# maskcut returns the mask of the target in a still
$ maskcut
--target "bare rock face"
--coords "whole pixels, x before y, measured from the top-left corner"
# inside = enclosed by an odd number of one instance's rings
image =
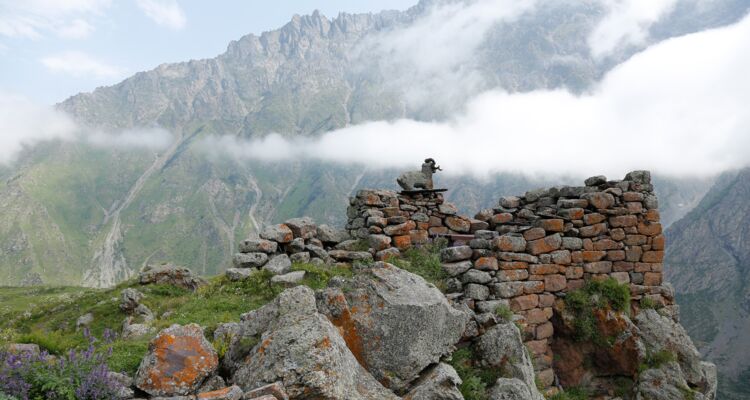
[[[543,396],[538,390],[535,383],[535,373],[531,358],[523,343],[520,332],[513,322],[496,325],[485,332],[477,341],[475,345],[475,351],[481,355],[482,361],[490,367],[499,368],[507,372],[509,378],[515,382],[501,382],[502,388],[493,391],[499,393],[513,393],[513,397],[509,395],[503,397],[499,395],[489,398],[506,399],[524,399],[543,400]],[[516,389],[518,381],[524,388]],[[523,393],[525,397],[517,397],[516,393]]]
[[[705,394],[690,387],[678,362],[670,362],[656,369],[650,369],[642,373],[639,378],[639,383],[637,389],[637,398],[641,400],[682,400],[686,399],[701,400],[710,400],[715,398],[715,392]]]
[[[174,325],[160,332],[149,344],[149,352],[141,362],[135,378],[135,384],[137,388],[153,396],[162,396],[185,395],[195,392],[207,377],[214,373],[218,366],[218,356],[212,345],[205,338],[201,327],[197,323],[184,326]]]
[[[699,392],[710,395],[711,390],[715,391],[716,383],[715,376],[715,365],[708,363],[702,362],[700,355],[690,338],[682,326],[671,319],[658,313],[657,311],[648,309],[641,312],[635,317],[635,322],[640,330],[641,338],[648,348],[655,352],[665,350],[674,353],[684,378],[693,388],[697,388]],[[711,373],[712,367],[714,372]]]
[[[250,390],[275,382],[281,382],[290,399],[355,400],[377,399],[396,400],[396,396],[381,385],[359,364],[334,325],[316,309],[315,296],[312,290],[303,285],[283,291],[272,303],[243,316],[243,321],[233,335],[228,356],[235,361],[228,365],[232,374],[232,382],[245,390]],[[255,337],[254,345],[248,350],[248,341]]]
[[[443,363],[439,363],[424,373],[422,377],[414,384],[414,388],[402,398],[405,400],[465,400],[458,388],[463,383],[455,370],[450,365]]]
[[[522,381],[516,378],[499,378],[490,390],[488,394],[488,400],[532,400],[538,398],[536,397],[532,396],[528,386]]]
[[[206,281],[201,278],[193,275],[191,271],[187,268],[170,264],[164,264],[160,265],[148,265],[140,272],[139,281],[142,284],[168,284],[180,287],[194,291],[200,287],[206,285]]]
[[[345,290],[330,288],[319,295],[318,306],[340,330],[344,339],[356,358],[379,381],[396,392],[404,391],[409,384],[417,379],[422,370],[439,361],[441,357],[451,353],[464,331],[468,318],[466,314],[451,307],[441,292],[418,276],[383,262],[377,262],[370,268],[363,269],[350,281],[345,284]]]

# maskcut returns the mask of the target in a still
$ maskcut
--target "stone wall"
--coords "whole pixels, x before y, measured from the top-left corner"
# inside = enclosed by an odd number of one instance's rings
[[[444,202],[441,194],[402,195],[389,191],[362,190],[350,202],[347,228],[352,236],[368,239],[380,259],[443,234],[471,234],[473,237],[455,236],[460,239],[442,251],[444,269],[450,277],[446,283],[450,298],[475,312],[476,334],[481,334],[483,321],[500,305],[508,305],[523,328],[525,341],[534,356],[538,376],[546,387],[552,385],[554,378],[551,344],[554,339],[552,319],[554,302],[568,291],[583,287],[586,281],[612,278],[630,287],[633,308],[637,309],[645,299],[674,310],[673,289],[662,281],[665,240],[659,220],[658,204],[648,171],[633,171],[620,181],[609,181],[603,176],[588,178],[582,187],[560,187],[530,191],[520,197],[501,197],[497,207],[480,211],[473,219],[456,215],[456,207]]]

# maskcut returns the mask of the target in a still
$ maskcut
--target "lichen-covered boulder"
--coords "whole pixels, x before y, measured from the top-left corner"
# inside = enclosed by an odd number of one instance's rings
[[[196,391],[207,377],[214,373],[218,366],[218,356],[211,343],[206,340],[201,327],[196,324],[190,324],[185,326],[175,325],[161,331],[149,344],[149,352],[141,362],[135,377],[135,383],[137,388],[153,396],[187,395]]]
[[[711,400],[715,398],[715,392],[707,395],[690,387],[688,383],[685,379],[685,375],[678,362],[669,362],[657,368],[646,370],[640,374],[637,388],[636,399],[641,400],[683,400],[687,399],[698,400]]]
[[[502,369],[506,374],[508,378],[514,378],[522,383],[527,388],[521,393],[528,393],[529,399],[538,400],[545,399],[536,387],[534,368],[529,354],[525,347],[519,330],[513,322],[495,325],[478,338],[475,344],[475,352],[481,356],[481,361],[488,366]],[[509,393],[517,393],[515,382],[501,381],[503,388],[495,391],[499,393],[505,391]],[[500,399],[513,399],[517,397],[504,397],[496,397]]]
[[[443,363],[439,363],[425,372],[415,383],[413,389],[408,392],[403,398],[403,400],[465,400],[458,388],[462,383],[462,381],[455,370],[450,365]]]
[[[191,271],[187,268],[170,264],[162,264],[160,265],[148,265],[139,273],[139,280],[140,284],[167,284],[180,287],[194,291],[208,283],[201,278],[193,275]]]
[[[311,218],[307,217],[303,217],[299,218],[294,218],[289,220],[284,223],[292,231],[295,238],[311,239],[316,236],[317,232],[317,228],[314,222]]]
[[[419,377],[420,372],[430,365],[438,362],[441,357],[451,353],[464,331],[468,316],[452,307],[440,291],[420,277],[384,262],[377,262],[370,268],[363,268],[346,284],[345,290],[330,288],[319,296],[319,307],[341,331],[346,343],[360,362],[379,381],[396,392],[406,389],[408,385]]]
[[[695,387],[706,388],[710,385],[715,385],[715,382],[710,382],[704,372],[700,355],[689,336],[681,325],[651,309],[641,311],[635,318],[636,324],[640,330],[640,336],[645,345],[653,352],[665,350],[674,353],[687,382]]]
[[[315,296],[312,290],[304,286],[299,286],[284,291],[271,303],[242,317],[239,331],[234,334],[228,355],[233,361],[228,365],[232,374],[231,382],[247,391],[275,382],[281,382],[290,399],[353,400],[379,399],[396,400],[396,396],[381,385],[359,364],[334,325],[316,309]]]

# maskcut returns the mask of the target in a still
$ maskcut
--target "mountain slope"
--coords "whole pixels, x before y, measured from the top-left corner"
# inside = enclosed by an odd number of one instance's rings
[[[720,371],[721,398],[734,399],[747,398],[750,392],[747,378],[750,374],[750,339],[746,334],[750,326],[750,200],[750,168],[734,173],[729,173],[722,176],[695,209],[682,219],[671,226],[666,232],[669,242],[665,263],[668,278],[675,286],[682,309],[682,321],[705,356],[716,363]]]
[[[140,150],[92,148],[84,144],[52,144],[31,149],[13,169],[0,171],[6,182],[0,186],[0,273],[4,284],[18,284],[27,272],[38,272],[46,283],[109,286],[124,279],[147,262],[173,261],[210,275],[226,268],[238,239],[264,224],[306,214],[322,222],[339,223],[349,194],[359,186],[394,187],[395,171],[377,171],[365,167],[294,161],[237,163],[212,157],[196,144],[209,135],[256,137],[272,132],[298,136],[310,136],[363,121],[406,117],[425,120],[444,118],[466,98],[484,89],[500,86],[510,91],[565,87],[578,92],[590,87],[611,67],[639,49],[627,48],[604,62],[592,58],[585,39],[605,13],[600,1],[571,2],[555,0],[542,1],[535,10],[503,23],[489,26],[472,57],[462,61],[474,85],[445,85],[436,89],[454,89],[449,97],[429,96],[432,101],[413,101],[414,93],[434,94],[440,78],[422,74],[414,65],[394,63],[390,53],[378,45],[389,36],[418,25],[438,5],[456,1],[426,0],[408,10],[356,15],[342,14],[331,21],[318,13],[294,18],[282,28],[256,36],[251,34],[231,43],[225,53],[214,58],[160,66],[153,70],[139,73],[117,85],[74,96],[57,106],[85,125],[112,130],[158,126],[169,130],[178,141],[172,148],[159,152]],[[450,190],[449,197],[470,212],[493,205],[500,194],[512,194],[545,184],[515,175],[498,175],[485,182],[462,177],[438,178]],[[744,1],[720,0],[707,7],[680,7],[653,30],[656,40],[737,20],[748,7]],[[687,207],[670,207],[674,203],[691,204],[703,188],[670,181],[663,198],[675,197],[662,206],[666,215],[679,216]],[[415,162],[425,155],[415,154]]]

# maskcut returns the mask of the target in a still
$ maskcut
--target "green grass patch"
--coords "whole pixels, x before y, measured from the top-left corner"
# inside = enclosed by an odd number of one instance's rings
[[[573,323],[575,332],[573,337],[578,341],[591,341],[602,346],[607,346],[611,344],[611,338],[604,338],[599,334],[594,311],[598,309],[610,309],[628,314],[630,306],[630,293],[628,285],[620,284],[615,280],[611,278],[603,281],[590,281],[582,288],[568,293],[565,298],[566,307],[575,315]]]
[[[476,356],[470,347],[465,347],[457,350],[451,355],[450,365],[454,368],[463,382],[459,388],[460,391],[466,400],[486,400],[488,397],[487,389],[493,385],[503,375],[501,370],[497,368],[481,368],[476,365]]]
[[[505,305],[499,305],[495,310],[495,314],[499,317],[503,319],[504,321],[508,322],[512,321],[513,313],[509,306]]]
[[[439,251],[444,248],[447,244],[445,240],[435,240],[434,242],[420,247],[414,247],[409,249],[402,253],[402,258],[392,260],[391,262],[398,267],[418,275],[436,286],[443,292],[445,288],[445,280],[448,276],[443,269]]]
[[[305,277],[301,283],[315,290],[323,289],[328,286],[329,281],[336,276],[341,276],[347,278],[352,277],[352,271],[351,267],[331,266],[323,265],[319,266],[305,263],[296,263],[292,265],[292,271],[306,271]]]
[[[656,352],[650,351],[652,350],[647,350],[647,354],[641,365],[639,367],[639,373],[649,369],[655,369],[659,368],[663,365],[668,363],[677,361],[677,357],[675,353],[666,349],[663,349]]]
[[[142,359],[146,354],[148,350],[148,339],[126,341],[120,340],[116,341],[111,344],[112,352],[108,360],[108,365],[111,370],[118,372],[125,373],[131,376],[134,375]]]

